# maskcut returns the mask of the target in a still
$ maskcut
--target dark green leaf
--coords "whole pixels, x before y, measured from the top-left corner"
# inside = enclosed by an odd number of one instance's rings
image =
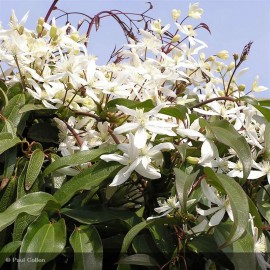
[[[108,163],[104,162],[100,162],[86,169],[74,177],[63,185],[54,195],[57,201],[62,205],[66,203],[78,192],[82,190],[90,190],[98,186],[106,179],[113,176],[122,166],[118,163],[110,162]]]
[[[8,90],[6,92],[9,100],[13,98],[15,96],[22,93],[23,88],[22,87],[21,83],[15,83],[15,84],[8,88]]]
[[[71,209],[65,208],[61,209],[61,214],[63,214],[71,218],[76,220],[81,223],[86,224],[92,224],[104,222],[111,220],[118,219],[125,221],[131,227],[138,223],[140,219],[134,214],[131,211],[127,210],[122,210],[112,209],[100,206],[90,207],[85,206],[85,207],[75,209]]]
[[[8,98],[5,92],[5,91],[2,90],[1,85],[0,87],[0,100],[1,104],[0,102],[1,107],[6,107],[8,104]]]
[[[265,188],[261,188],[257,194],[256,203],[257,201],[257,206],[260,212],[264,219],[266,219],[269,224],[270,222],[270,185],[267,185],[263,187]]]
[[[29,226],[34,220],[37,217],[28,214],[26,213],[23,213],[19,214],[14,223],[13,234],[12,233],[13,241],[22,241],[24,235],[26,230]]]
[[[59,143],[59,138],[58,136],[59,132],[58,128],[54,124],[46,122],[40,123],[42,122],[30,126],[30,127],[28,131],[27,136],[33,140],[40,142],[47,143]]]
[[[144,229],[151,227],[152,225],[165,224],[177,224],[177,219],[173,218],[158,218],[160,219],[155,219],[147,221],[144,221],[134,226],[126,235],[124,239],[121,251],[121,253],[126,253],[130,245],[137,234]]]
[[[49,201],[55,201],[55,198],[50,194],[42,192],[38,192],[34,193],[28,194],[21,198],[15,202],[4,211],[5,212],[0,213],[0,231],[1,231],[8,226],[14,222],[14,221],[20,213],[27,213],[32,215],[35,216],[39,215]]]
[[[161,109],[159,113],[165,114],[176,118],[177,119],[185,120],[184,119],[186,118],[187,108],[183,106],[179,105],[177,105],[173,107],[168,107]]]
[[[25,188],[26,190],[30,190],[33,184],[37,178],[41,170],[41,168],[43,164],[45,156],[42,150],[38,149],[37,149],[35,150],[34,150],[31,156],[28,166],[26,174],[25,183]]]
[[[268,99],[258,99],[259,105],[261,106],[270,107],[270,100]]]
[[[21,241],[13,241],[15,242],[10,242],[3,247],[0,251],[0,267],[2,267],[8,257],[12,255],[20,246],[21,245]]]
[[[45,110],[53,110],[50,108],[43,107],[45,106],[41,104],[27,104],[23,106],[22,107],[19,111],[20,113],[29,112],[27,111]]]
[[[83,151],[78,152],[74,154],[60,158],[51,163],[44,171],[43,175],[44,177],[51,173],[52,172],[61,168],[71,165],[76,165],[85,163],[94,160],[100,156],[101,155],[106,153],[110,153],[116,150],[118,148],[114,145],[110,145],[110,146],[102,148],[95,149]]]
[[[219,189],[220,185],[223,189],[218,191],[224,192],[228,195],[233,214],[234,222],[230,234],[226,240],[226,242],[222,244],[222,247],[229,245],[237,240],[245,233],[249,221],[249,208],[247,196],[241,186],[232,178],[224,174],[214,173],[212,169],[208,168],[205,168],[205,172],[207,176],[207,180],[210,184],[218,189]]]
[[[123,98],[116,98],[118,99],[113,99],[108,102],[106,106],[108,108],[116,107],[116,105],[120,105],[130,108],[135,108],[133,107],[140,103],[139,102],[139,101],[132,100]]]
[[[12,176],[8,183],[4,188],[4,189],[0,191],[0,212],[2,212],[9,207],[16,197],[16,187],[17,183],[16,181],[16,177]]]
[[[262,113],[265,119],[269,122],[270,122],[270,109],[260,106],[254,105],[255,108]]]
[[[125,264],[134,265],[151,266],[159,266],[159,265],[156,260],[152,257],[146,254],[136,254],[125,257],[122,257],[118,262],[118,264]]]
[[[103,251],[102,242],[98,233],[94,226],[90,225],[85,226],[80,226],[74,230],[70,237],[70,243],[74,251],[74,261],[73,270],[87,270],[89,269],[102,270]]]
[[[264,152],[265,159],[268,159],[269,161],[270,157],[270,123],[267,123],[265,127],[264,137],[265,145],[265,154]]]
[[[57,221],[50,222],[50,221],[46,213],[43,212],[29,227],[25,236],[22,242],[20,252],[20,256],[19,269],[41,269],[43,265],[55,258],[58,254],[62,252],[65,246],[66,242],[66,228],[64,218]],[[30,261],[36,258],[40,261]]]
[[[226,121],[224,120],[220,120],[209,124],[211,130],[214,134],[218,141],[234,149],[240,160],[243,166],[243,177],[245,180],[248,176],[250,172],[252,163],[251,151],[249,146],[247,142],[244,137],[239,134],[233,127],[233,126]]]

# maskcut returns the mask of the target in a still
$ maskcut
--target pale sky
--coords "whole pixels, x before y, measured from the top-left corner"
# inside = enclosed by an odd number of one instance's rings
[[[250,41],[254,41],[248,59],[242,67],[249,67],[249,72],[238,81],[245,84],[249,89],[256,75],[260,77],[259,84],[270,88],[270,0],[203,0],[199,1],[173,0],[153,0],[152,3],[154,7],[148,14],[148,15],[157,19],[162,19],[163,24],[173,23],[170,17],[172,8],[181,9],[183,18],[187,14],[189,3],[200,2],[200,7],[204,9],[204,13],[201,20],[190,20],[189,23],[195,25],[201,22],[207,23],[212,33],[211,35],[206,31],[202,29],[198,31],[198,38],[205,41],[209,48],[205,50],[206,56],[217,53],[219,51],[225,49],[229,51],[231,55],[236,52],[240,55],[244,46]],[[150,0],[94,0],[59,0],[57,7],[67,11],[74,11],[83,12],[92,17],[99,12],[105,10],[118,9],[122,11],[139,13],[144,11],[149,6],[145,3]],[[97,33],[93,30],[88,49],[90,53],[96,55],[99,59],[97,64],[105,64],[115,45],[120,46],[125,40],[118,25],[111,19],[107,18],[100,22],[100,29]],[[53,1],[51,0],[0,0],[0,17],[3,27],[7,27],[10,14],[12,9],[14,9],[19,19],[29,10],[30,14],[25,27],[35,29],[37,20],[41,16],[45,17],[48,9]],[[265,97],[270,98],[270,90],[257,97]],[[75,17],[72,22],[78,21],[81,17]],[[60,26],[65,22],[60,21],[56,24]]]

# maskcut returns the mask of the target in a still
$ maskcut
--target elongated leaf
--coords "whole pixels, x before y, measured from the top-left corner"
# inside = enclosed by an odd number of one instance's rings
[[[2,104],[0,104],[4,107],[8,105],[8,98],[6,94],[2,89],[0,86],[0,100]]]
[[[92,224],[104,222],[116,219],[119,219],[124,221],[131,227],[138,223],[139,223],[140,219],[132,212],[128,210],[120,210],[112,209],[100,206],[98,207],[89,207],[85,206],[85,207],[73,209],[63,208],[61,210],[61,214],[63,214],[81,223],[86,224]]]
[[[25,104],[25,95],[23,94],[19,94],[17,95],[16,95],[12,98],[10,100],[8,105],[3,112],[3,116],[11,121],[14,125],[16,128],[19,123],[22,116],[22,114],[18,112],[18,110],[21,106]]]
[[[160,110],[160,113],[168,115],[176,118],[177,119],[185,120],[184,119],[186,118],[187,108],[183,106],[179,105],[175,105],[177,106],[164,108]]]
[[[125,257],[123,257],[116,263],[121,264],[135,265],[150,266],[159,266],[158,262],[152,257],[146,254],[136,254]]]
[[[5,152],[4,157],[5,157],[4,174],[3,172],[4,178],[10,178],[12,176],[15,166],[17,155],[17,149],[18,148],[14,147]]]
[[[264,156],[265,154],[265,159],[270,159],[270,123],[267,123],[265,127],[264,137],[265,145],[265,151]]]
[[[0,134],[0,141],[4,140],[8,140],[13,138],[13,134],[9,132],[2,131]]]
[[[15,83],[15,84],[8,88],[6,92],[9,100],[10,100],[15,96],[22,93],[22,88],[23,90],[21,83]]]
[[[108,108],[116,107],[116,105],[121,105],[129,108],[133,107],[132,108],[138,104],[139,104],[139,101],[136,101],[128,99],[120,98],[116,98],[118,99],[113,99],[108,102],[106,106]]]
[[[190,175],[187,174],[181,170],[177,168],[174,169],[175,175],[175,182],[178,196],[179,200],[181,206],[183,211],[186,211],[186,206],[188,198],[188,193],[199,172],[199,171],[196,172]]]
[[[96,164],[80,173],[64,184],[54,195],[55,199],[62,205],[66,204],[76,193],[82,190],[90,190],[93,188],[98,186],[106,179],[113,176],[121,167],[120,163],[110,162],[108,163],[104,162],[100,162]]]
[[[29,226],[35,219],[37,217],[28,214],[26,213],[22,213],[20,214],[19,214],[14,223],[13,231],[12,238],[13,236],[13,241],[22,241],[24,235],[26,230]]]
[[[256,203],[257,201],[257,206],[260,212],[264,219],[266,219],[269,224],[270,222],[270,196],[269,198],[270,190],[270,185],[267,185],[263,187],[265,188],[261,188],[257,194]]]
[[[4,139],[0,141],[0,154],[1,154],[7,150],[11,148],[17,144],[21,142],[19,138],[17,137],[10,139]]]
[[[40,172],[45,156],[42,150],[40,149],[36,149],[32,154],[29,162],[26,174],[25,185],[25,189],[27,190],[31,189],[32,186]]]
[[[251,270],[256,269],[256,259],[254,251],[254,243],[253,238],[249,231],[248,231],[244,234],[245,235],[233,243],[229,246],[227,246],[224,250],[230,258],[232,263],[234,264],[234,269],[236,270],[240,270],[244,269]],[[218,245],[224,243],[229,235],[231,229],[232,223],[231,221],[228,223],[219,224],[215,229],[214,236]]]
[[[4,246],[0,251],[0,267],[2,267],[2,265],[6,262],[4,261],[8,261],[7,258],[11,255],[20,247],[21,243],[21,241],[13,241],[15,242],[11,242]]]
[[[53,111],[53,109],[44,107],[44,105],[40,104],[25,104],[19,111],[19,113],[22,113],[35,110],[40,110]]]
[[[255,108],[262,113],[265,118],[269,123],[270,121],[270,109],[260,106],[258,106],[254,105]]]
[[[259,105],[261,106],[270,107],[270,99],[258,99]]]
[[[158,218],[160,219],[155,219],[147,221],[144,221],[138,224],[131,229],[126,235],[123,242],[121,250],[121,253],[126,253],[131,243],[138,233],[144,229],[151,227],[152,225],[171,224],[177,224],[177,219],[173,218]]]
[[[218,245],[215,240],[213,236],[213,235],[202,234],[191,239],[188,243],[188,247],[197,253],[202,253],[205,257],[210,259],[227,269],[233,269],[233,265],[227,257],[218,247]]]
[[[220,185],[224,190],[227,195],[228,195],[233,214],[234,222],[230,234],[225,243],[223,243],[221,247],[226,246],[234,242],[240,238],[244,234],[248,224],[249,216],[249,209],[247,195],[239,184],[232,178],[226,175],[215,173],[209,168],[205,168],[205,172],[207,176],[207,181],[212,185],[218,189]]]
[[[20,254],[20,261],[18,266],[19,270],[30,269],[41,269],[43,265],[55,258],[58,254],[62,252],[65,246],[66,242],[66,228],[64,219],[61,219],[57,222],[50,222],[47,214],[43,212],[43,214],[34,222],[30,225],[24,238],[21,245]],[[40,260],[33,260],[37,258]]]
[[[117,148],[116,146],[112,145],[107,147],[97,149],[89,150],[78,152],[74,154],[60,158],[56,160],[47,167],[44,171],[43,175],[44,177],[56,170],[70,165],[76,165],[85,163],[93,160],[97,158],[101,155],[106,153],[110,153],[116,150]]]
[[[100,237],[97,231],[94,226],[90,225],[77,227],[70,236],[70,243],[74,251],[75,255],[73,267],[74,270],[87,270],[89,269],[102,270],[103,251],[102,242]]]
[[[233,127],[233,126],[226,121],[225,120],[221,120],[210,124],[211,131],[213,132],[218,141],[234,149],[242,163],[243,167],[243,177],[245,180],[248,176],[250,172],[252,163],[251,151],[247,142],[244,137],[239,134]]]
[[[7,185],[4,189],[0,191],[0,212],[2,212],[9,207],[14,200],[15,200],[16,196],[16,185],[17,185],[16,181],[16,177],[12,176]]]
[[[0,231],[1,231],[8,226],[14,222],[14,221],[20,213],[24,213],[24,212],[34,216],[38,216],[49,201],[53,201],[56,202],[55,198],[51,195],[47,193],[41,192],[37,192],[35,193],[28,194],[23,197],[15,202],[4,211],[5,212],[0,213]]]

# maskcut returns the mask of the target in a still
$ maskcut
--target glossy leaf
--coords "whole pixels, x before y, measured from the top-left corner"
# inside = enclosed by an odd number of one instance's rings
[[[0,142],[0,154],[1,154],[7,150],[11,148],[17,144],[21,142],[19,138],[17,137],[10,139],[2,139]]]
[[[252,163],[251,151],[249,146],[247,142],[244,137],[239,134],[233,127],[233,126],[226,121],[224,120],[220,120],[222,121],[217,121],[209,125],[211,130],[215,136],[218,141],[234,149],[239,158],[242,163],[243,167],[243,177],[245,180],[248,176],[250,172]]]
[[[93,160],[97,158],[101,155],[106,153],[110,153],[116,150],[116,146],[112,145],[110,146],[98,149],[87,150],[78,152],[74,154],[60,158],[51,163],[44,171],[43,175],[44,177],[53,172],[61,168],[72,165],[76,165],[85,163]]]
[[[121,264],[135,265],[150,266],[158,266],[159,268],[159,265],[156,260],[152,257],[146,254],[136,254],[125,257],[123,257],[116,263]]]
[[[47,193],[41,192],[38,192],[34,193],[28,194],[21,198],[15,202],[4,211],[5,212],[0,213],[0,231],[1,231],[8,226],[14,222],[17,217],[20,213],[27,213],[34,216],[38,216],[49,201],[56,201],[54,197],[51,195]]]
[[[3,247],[0,251],[0,267],[2,267],[8,257],[9,258],[21,245],[21,241],[12,241],[14,242],[10,242]]]
[[[183,106],[179,105],[175,105],[177,106],[171,107],[162,108],[159,113],[165,114],[176,118],[177,119],[185,120],[184,119],[186,118],[187,108]]]
[[[177,219],[173,218],[158,218],[160,219],[155,219],[147,221],[144,221],[134,226],[126,235],[123,242],[121,250],[121,253],[126,253],[129,247],[133,240],[140,231],[142,231],[142,230],[152,226],[152,225],[165,224],[177,224]]]
[[[270,224],[270,195],[269,197],[270,191],[270,185],[266,185],[258,191],[256,200],[257,204],[257,206],[260,212],[264,219],[266,219],[269,224]]]
[[[41,168],[43,164],[45,156],[42,150],[38,149],[34,150],[30,158],[26,174],[25,183],[25,188],[26,190],[30,190],[33,184],[37,178],[41,170]]]
[[[0,105],[4,107],[8,105],[8,98],[5,92],[0,85],[0,103],[1,101]]]
[[[44,110],[48,111],[48,110],[52,111],[52,109],[50,108],[43,107],[45,106],[41,104],[25,104],[19,111],[19,113],[24,113],[24,112],[40,110]]]
[[[181,207],[184,212],[186,211],[186,206],[188,198],[188,194],[192,185],[196,178],[199,172],[199,171],[196,172],[190,175],[187,174],[181,170],[177,168],[174,169],[175,175],[175,183],[178,196]]]
[[[104,162],[100,162],[86,169],[74,177],[63,185],[54,195],[55,199],[62,205],[66,204],[76,193],[82,190],[90,190],[98,186],[106,179],[113,176],[122,166],[118,163],[110,162],[108,163]]]
[[[43,212],[41,216],[36,219],[29,227],[21,245],[20,254],[18,268],[19,270],[30,269],[41,269],[43,265],[55,258],[58,254],[62,252],[65,246],[66,242],[66,228],[64,219],[60,219],[59,221],[50,221],[47,214]],[[36,258],[40,259],[37,261],[30,260]]]
[[[73,270],[87,270],[89,269],[102,270],[103,251],[102,242],[100,237],[95,227],[91,225],[81,226],[74,230],[70,237],[70,243],[74,251],[74,259]]]
[[[119,210],[107,208],[102,206],[99,206],[91,207],[86,206],[81,208],[71,209],[65,208],[61,209],[61,214],[65,215],[81,223],[86,224],[94,224],[108,221],[112,220],[117,219],[123,220],[125,222],[131,227],[138,223],[139,223],[140,219],[137,216],[127,209],[125,210],[119,209]]]
[[[208,168],[205,168],[205,172],[207,176],[207,180],[210,184],[218,189],[221,187],[224,189],[219,191],[224,192],[228,195],[233,214],[234,222],[230,234],[226,240],[226,242],[222,244],[222,247],[226,246],[234,242],[240,238],[245,232],[249,221],[249,209],[247,195],[239,184],[232,178],[224,174],[214,173],[212,169]]]
[[[265,119],[269,122],[270,122],[270,109],[260,106],[254,105],[255,108],[262,113]]]
[[[16,197],[16,188],[17,184],[16,181],[16,177],[12,176],[9,181],[8,183],[3,190],[0,191],[0,212],[2,212],[9,207]]]

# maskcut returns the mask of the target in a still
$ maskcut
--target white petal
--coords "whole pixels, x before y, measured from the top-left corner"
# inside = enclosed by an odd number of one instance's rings
[[[150,165],[145,168],[141,162],[136,168],[136,172],[137,172],[144,177],[150,179],[157,179],[161,177],[161,175],[154,167],[150,166]]]
[[[207,184],[205,180],[202,180],[201,183],[201,187],[204,194],[209,201],[216,204],[220,206],[224,206],[223,205],[222,201],[218,198],[213,189]]]
[[[140,149],[144,147],[146,145],[147,139],[147,133],[145,128],[139,128],[136,132],[134,138],[134,143],[136,147]]]
[[[225,212],[225,209],[223,208],[220,210],[212,216],[209,222],[209,226],[215,226],[219,224],[224,216]]]
[[[138,123],[126,123],[114,129],[114,133],[119,134],[126,133],[136,129],[140,126],[139,125]]]
[[[172,143],[165,142],[167,143],[161,143],[151,148],[150,149],[147,155],[149,156],[153,156],[159,153],[160,153],[161,150],[170,150],[174,149],[174,147]]]
[[[128,115],[134,116],[135,118],[136,114],[136,110],[133,110],[121,105],[116,105],[117,108],[123,112]]]
[[[108,186],[117,186],[122,184],[123,183],[130,177],[131,173],[132,172],[128,173],[130,174],[126,173],[128,169],[128,166],[127,166],[123,168],[115,175],[115,176],[112,183]]]
[[[212,214],[220,210],[222,208],[220,207],[212,207],[212,208],[205,210],[200,208],[196,208],[196,210],[199,214],[203,216],[207,216]]]
[[[126,165],[128,164],[128,160],[127,158],[117,154],[106,154],[108,155],[104,155],[100,156],[101,159],[107,162],[111,161],[115,161],[120,163],[121,164]]]

